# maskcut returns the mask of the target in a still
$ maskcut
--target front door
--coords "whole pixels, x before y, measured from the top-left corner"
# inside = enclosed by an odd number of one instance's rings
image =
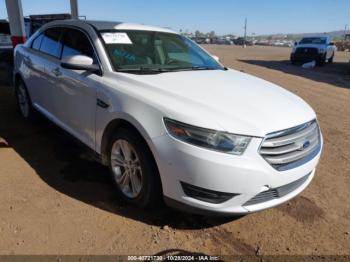
[[[54,107],[55,113],[65,129],[91,148],[95,150],[95,128],[96,94],[101,80],[101,76],[82,70],[65,69],[58,65],[57,67],[59,83],[55,87],[54,96],[55,94]],[[85,55],[91,57],[96,61],[96,56],[93,47],[86,34],[77,29],[65,28],[62,43],[62,53],[61,57],[76,55]]]

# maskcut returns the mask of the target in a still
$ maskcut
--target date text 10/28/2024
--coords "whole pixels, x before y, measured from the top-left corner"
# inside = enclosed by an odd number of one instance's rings
[[[186,256],[180,255],[170,255],[160,256],[154,255],[156,256],[128,256],[128,261],[219,261],[220,257],[219,256],[199,255],[184,255]]]

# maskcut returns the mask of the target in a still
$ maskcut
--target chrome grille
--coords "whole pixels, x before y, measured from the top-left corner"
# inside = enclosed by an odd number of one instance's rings
[[[307,123],[293,128],[269,134],[264,140],[261,145],[259,152],[268,163],[276,169],[280,171],[283,171],[297,167],[309,161],[319,153],[321,146],[319,127],[315,119],[312,121]]]
[[[296,54],[307,55],[318,55],[318,49],[316,48],[308,48],[300,47],[298,48],[297,48],[295,52]]]
[[[307,175],[289,184],[276,188],[267,190],[267,191],[262,192],[255,196],[244,204],[243,206],[246,206],[253,205],[266,202],[275,199],[282,197],[292,192],[298,188],[303,184],[304,184],[310,175],[310,174]]]

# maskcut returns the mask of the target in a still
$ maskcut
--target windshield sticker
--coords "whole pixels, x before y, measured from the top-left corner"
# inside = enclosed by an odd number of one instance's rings
[[[132,44],[132,42],[129,37],[126,33],[122,33],[118,32],[119,33],[102,33],[102,36],[106,44]]]

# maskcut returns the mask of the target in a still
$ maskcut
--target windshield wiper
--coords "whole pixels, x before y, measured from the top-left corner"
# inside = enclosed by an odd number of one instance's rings
[[[214,68],[206,66],[191,66],[189,67],[182,67],[172,68],[168,70],[171,71],[169,70],[173,71],[187,71],[204,70],[218,70],[218,68]]]
[[[214,70],[219,70],[219,68],[214,68],[206,66],[192,66],[188,67],[184,67],[166,68],[152,68],[148,67],[130,68],[121,68],[116,70],[119,72],[129,73],[148,74],[156,74],[168,72],[181,71],[185,71]],[[226,70],[226,68],[222,68],[222,70]]]
[[[145,73],[143,74],[152,73],[150,74],[159,73],[168,72],[170,71],[160,68],[154,68],[144,67],[140,67],[138,68],[128,68],[130,69],[125,68],[117,69],[118,72],[133,73]]]

